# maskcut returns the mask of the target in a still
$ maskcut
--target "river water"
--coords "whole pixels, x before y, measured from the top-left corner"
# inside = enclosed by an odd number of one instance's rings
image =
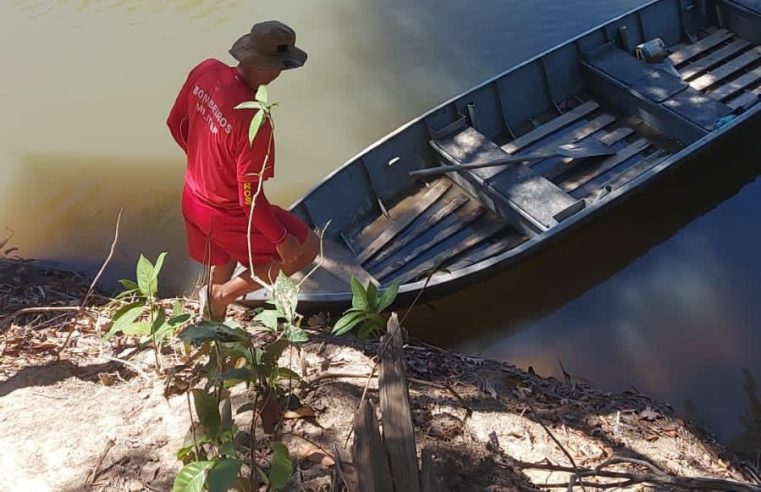
[[[5,63],[0,89],[3,112],[0,128],[0,240],[12,232],[19,254],[64,266],[95,270],[108,252],[118,211],[125,209],[109,278],[127,274],[140,251],[154,257],[162,250],[170,251],[163,281],[169,291],[184,288],[197,272],[185,259],[183,230],[178,207],[184,160],[165,129],[164,119],[189,69],[208,56],[231,62],[225,50],[255,21],[277,17],[296,29],[299,44],[311,55],[305,68],[286,73],[271,86],[270,97],[277,101],[278,177],[268,184],[268,194],[275,203],[288,204],[334,168],[384,134],[446,98],[562,40],[641,3],[637,0],[483,0],[475,3],[450,0],[281,0],[272,3],[243,0],[9,0],[0,2],[0,37]],[[728,443],[743,433],[737,416],[748,410],[742,368],[750,375],[761,376],[758,288],[761,271],[754,256],[759,242],[754,219],[761,205],[754,158],[737,149],[731,161],[723,155],[703,164],[702,177],[688,176],[689,185],[663,186],[559,247],[536,257],[521,268],[416,313],[413,327],[430,340],[473,353],[503,358],[546,374],[557,374],[559,359],[571,374],[615,391],[631,384],[687,410]],[[716,168],[741,162],[742,172],[732,169],[732,183]]]

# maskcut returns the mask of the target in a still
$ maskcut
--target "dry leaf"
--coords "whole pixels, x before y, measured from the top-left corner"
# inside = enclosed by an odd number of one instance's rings
[[[114,383],[114,376],[108,373],[98,373],[98,377],[101,383],[105,386],[112,386]]]
[[[303,406],[295,410],[289,410],[284,413],[283,418],[286,419],[291,419],[312,418],[316,416],[315,411],[311,408],[307,406]]]

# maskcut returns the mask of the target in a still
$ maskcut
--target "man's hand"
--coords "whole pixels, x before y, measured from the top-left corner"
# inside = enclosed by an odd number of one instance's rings
[[[287,234],[286,238],[281,242],[276,245],[276,249],[284,264],[290,264],[296,262],[302,254],[302,245],[296,237],[291,234]]]

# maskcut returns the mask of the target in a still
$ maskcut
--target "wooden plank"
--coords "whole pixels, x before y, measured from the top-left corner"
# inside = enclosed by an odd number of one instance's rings
[[[591,182],[575,191],[574,195],[580,198],[587,196],[595,191],[609,185],[613,189],[619,188],[627,183],[655,166],[671,155],[662,150],[658,150],[639,162],[629,167],[612,171],[605,181],[597,184],[593,186]]]
[[[419,264],[390,281],[397,281],[401,283],[406,283],[416,278],[425,272],[437,266],[448,259],[453,257],[488,238],[505,228],[506,223],[496,220],[492,220],[477,229],[466,238],[454,244],[451,248],[447,250],[445,255],[437,255]]]
[[[421,453],[421,492],[447,492],[449,489],[442,480],[436,465],[433,460],[433,451],[429,448],[424,448]]]
[[[613,145],[634,133],[634,130],[628,127],[621,127],[613,131],[600,138],[600,142],[608,146]]]
[[[714,47],[732,37],[733,34],[721,28],[714,33],[702,39],[695,43],[686,46],[669,55],[669,60],[676,65],[683,63]]]
[[[557,163],[547,169],[542,173],[546,178],[551,180],[572,169],[572,165],[580,164],[580,160],[576,160],[567,157],[559,159]],[[626,127],[621,127],[611,132],[600,138],[601,142],[609,146],[614,145],[628,136],[634,133],[633,129]]]
[[[641,138],[624,148],[616,154],[606,159],[597,166],[592,167],[582,174],[567,180],[559,185],[569,193],[583,185],[612,168],[633,157],[644,150],[651,145],[647,139]]]
[[[755,48],[741,55],[729,62],[724,64],[700,77],[699,77],[688,83],[696,90],[703,90],[713,85],[730,76],[734,73],[761,58],[761,47],[755,47]]]
[[[398,237],[379,252],[369,263],[365,264],[365,268],[369,271],[373,270],[380,263],[392,255],[449,216],[470,200],[468,196],[460,193],[440,207],[436,210],[430,209],[426,211],[427,215],[422,216]]]
[[[387,222],[387,226],[383,228],[383,231],[372,239],[357,255],[357,262],[363,263],[390,241],[437,200],[452,186],[451,182],[443,180],[437,180],[434,185],[429,188],[420,196],[420,193],[405,199],[393,208],[394,212],[389,211],[390,218],[382,217],[378,219]]]
[[[754,104],[758,101],[759,96],[752,91],[748,91],[750,92],[745,92],[741,95],[733,99],[726,104],[732,109],[736,109],[741,107],[746,108]]]
[[[353,251],[360,251],[364,249],[396,219],[397,215],[413,207],[416,201],[426,194],[432,186],[435,186],[439,181],[450,182],[445,178],[440,178],[431,182],[429,186],[423,186],[415,193],[404,198],[388,211],[390,216],[383,215],[378,218],[366,226],[350,240]]]
[[[559,145],[575,143],[589,136],[615,121],[614,117],[608,114],[603,114],[570,131],[541,140],[534,145],[528,146],[515,154],[519,156],[523,154],[535,154],[549,153],[555,150]],[[538,160],[525,164],[531,167],[542,161]]]
[[[372,404],[367,400],[363,400],[355,417],[354,428],[354,439],[352,449],[352,458],[353,464],[357,471],[357,476],[359,483],[359,490],[366,492],[395,492],[392,483],[389,479],[391,473],[385,447],[381,438],[375,413]]]
[[[719,87],[708,94],[716,100],[723,100],[752,85],[761,79],[761,66],[756,68],[733,80]]]
[[[573,199],[554,184],[524,164],[512,164],[504,169],[493,167],[468,170],[469,174],[477,179],[478,183],[491,198],[497,196],[501,203],[508,206],[525,220],[530,222],[534,228],[546,230],[554,224],[553,216],[576,203]],[[486,162],[506,156],[505,152],[493,142],[471,127],[467,127],[458,133],[447,138],[431,142],[432,146],[447,160],[453,164],[465,164]],[[504,219],[518,225],[511,213],[503,211]]]
[[[522,148],[543,138],[561,128],[570,124],[597,109],[599,106],[595,101],[587,101],[579,106],[559,116],[531,131],[515,139],[502,147],[502,149],[509,154],[513,154]]]
[[[356,277],[365,287],[370,281],[379,286],[379,282],[357,262],[356,258],[345,248],[339,244],[326,238],[323,242],[323,255],[321,267],[345,282],[349,283],[352,276]]]
[[[516,235],[513,237],[508,237],[504,238],[500,237],[494,239],[494,243],[476,247],[470,251],[466,251],[456,258],[454,258],[452,263],[447,265],[448,269],[453,272],[470,266],[500,254],[513,248],[522,243],[527,239],[523,236]]]
[[[418,245],[410,251],[398,258],[392,258],[386,262],[380,270],[375,272],[375,276],[382,280],[398,270],[438,244],[464,228],[481,216],[486,212],[485,208],[481,206],[477,206],[461,216],[452,216],[451,223],[435,232],[428,240]]]
[[[392,313],[387,324],[387,333],[381,339],[379,346],[379,355],[380,364],[378,386],[383,428],[383,440],[388,454],[395,492],[419,492],[418,465],[408,386],[406,378],[401,327],[396,313]]]
[[[728,45],[703,58],[702,58],[680,70],[679,73],[683,80],[688,80],[700,74],[713,66],[718,64],[727,58],[750,46],[752,44],[746,40],[738,39]]]

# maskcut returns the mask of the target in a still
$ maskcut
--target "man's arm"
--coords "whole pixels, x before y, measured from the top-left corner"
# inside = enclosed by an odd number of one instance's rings
[[[179,146],[187,153],[187,146],[189,117],[187,109],[188,105],[188,96],[190,84],[190,75],[180,91],[166,121],[172,136]]]
[[[189,130],[188,97],[193,84],[202,71],[211,66],[216,62],[212,58],[204,61],[192,69],[181,89],[171,110],[166,123],[174,139],[181,148],[187,153],[187,145]]]

